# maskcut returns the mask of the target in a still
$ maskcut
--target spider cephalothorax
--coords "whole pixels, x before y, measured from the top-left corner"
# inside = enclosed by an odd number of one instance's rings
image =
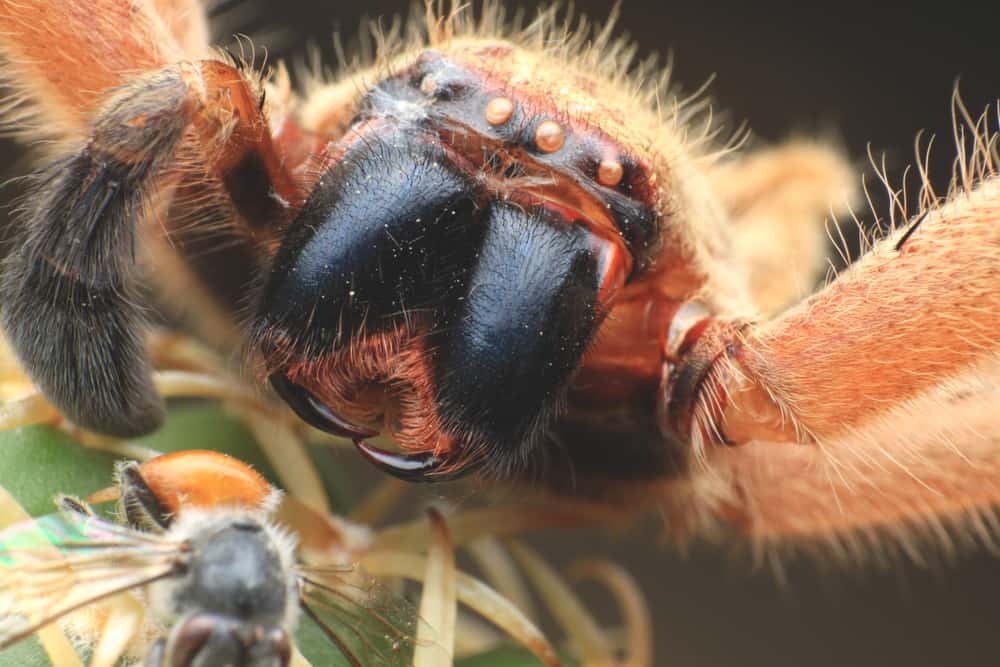
[[[382,80],[359,100],[356,118],[336,147],[337,161],[324,172],[284,238],[260,304],[257,340],[279,358],[273,381],[284,392],[307,391],[313,394],[292,403],[318,402],[375,431],[387,426],[403,448],[451,460],[525,460],[554,420],[556,404],[600,324],[627,284],[642,274],[659,248],[660,194],[647,165],[595,125],[551,105],[550,82],[512,83],[539,63],[503,43],[471,42],[453,45],[446,54],[426,50],[394,76]]]
[[[344,72],[298,100],[280,76],[261,84],[248,68],[208,53],[199,14],[184,0],[145,4],[103,0],[95,13],[70,2],[55,22],[68,48],[43,53],[37,18],[57,12],[39,0],[0,4],[9,75],[36,130],[58,138],[59,159],[33,180],[21,213],[25,231],[7,264],[3,290],[5,330],[35,381],[74,422],[123,436],[154,429],[161,413],[143,352],[133,253],[136,225],[151,218],[142,235],[165,279],[150,282],[171,300],[196,311],[195,325],[224,345],[240,338],[273,388],[310,424],[354,439],[364,455],[395,475],[435,481],[474,469],[578,494],[652,497],[683,525],[722,515],[759,534],[814,533],[984,507],[1000,494],[967,494],[947,475],[993,471],[996,427],[985,410],[994,393],[998,315],[996,148],[981,125],[950,204],[925,192],[923,214],[892,234],[831,285],[798,304],[822,267],[825,218],[853,199],[853,177],[837,150],[808,141],[744,152],[713,149],[711,125],[649,66],[631,67],[632,48],[602,32],[561,28],[551,10],[521,29],[505,28],[501,11],[429,13],[406,40],[388,44],[375,63]],[[970,423],[975,434],[960,437],[981,459],[966,471],[963,457],[941,461],[942,444]],[[941,407],[943,434],[906,428],[915,405]],[[94,35],[86,68],[73,55],[81,35]],[[894,434],[871,455],[864,448],[887,423]],[[867,504],[857,486],[878,486],[881,503]],[[392,437],[399,451],[365,442],[378,432]],[[784,510],[790,497],[809,519],[791,519]],[[946,491],[925,482],[945,470]],[[68,75],[82,92],[70,96],[63,86]],[[241,330],[233,324],[241,310],[250,322]]]

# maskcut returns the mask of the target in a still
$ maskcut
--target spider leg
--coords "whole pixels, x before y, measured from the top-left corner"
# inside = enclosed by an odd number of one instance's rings
[[[90,136],[90,121],[113,90],[130,82],[137,73],[150,72],[178,62],[213,57],[203,9],[197,0],[95,0],[87,2],[0,1],[0,60],[0,78],[8,92],[0,109],[0,128],[28,140],[37,154],[52,159],[65,156]],[[237,215],[224,187],[214,175],[205,173],[202,151],[195,141],[184,141],[175,160],[178,174],[172,189],[149,203],[162,229],[144,235],[143,269],[150,268],[157,275],[171,275],[170,281],[160,281],[151,297],[178,323],[216,345],[231,349],[241,341],[236,311],[243,305],[248,283],[259,265],[258,249],[247,225],[232,224]],[[264,97],[264,87],[268,88],[264,109],[273,130],[273,142],[281,147],[281,160],[290,171],[310,157],[318,142],[305,140],[289,114],[297,103],[279,66],[274,81],[252,86],[257,105]],[[257,79],[258,72],[247,72],[249,79]]]
[[[829,538],[860,530],[890,531],[906,545],[913,526],[932,530],[938,544],[951,546],[957,533],[990,542],[996,530],[992,510],[1000,501],[1000,444],[996,436],[1000,340],[1000,181],[989,177],[974,188],[959,191],[950,202],[921,214],[920,223],[899,228],[819,293],[763,325],[712,323],[717,341],[700,356],[717,355],[705,374],[691,425],[693,440],[702,439],[707,464],[696,481],[719,512],[730,517],[752,534],[767,539],[792,536]],[[732,447],[709,447],[711,433]]]
[[[4,81],[10,85],[14,103],[6,119],[8,127],[37,141],[38,133],[61,141],[83,139],[87,133],[89,115],[98,107],[106,92],[125,83],[134,72],[149,71],[183,59],[186,55],[168,31],[162,20],[148,3],[123,0],[97,0],[88,3],[70,2],[53,3],[46,0],[4,0],[0,5],[0,53],[4,58]]]
[[[149,199],[170,184],[170,165],[186,138],[192,135],[202,147],[206,170],[222,182],[251,235],[268,238],[292,216],[303,199],[291,174],[286,171],[271,137],[255,85],[237,68],[215,60],[169,66],[139,76],[112,96],[91,124],[89,138],[83,146],[35,175],[21,211],[22,238],[7,261],[2,291],[4,327],[14,350],[34,382],[65,415],[86,428],[126,437],[150,431],[162,420],[162,403],[153,386],[142,334],[143,317],[135,290],[136,227],[148,214]]]
[[[908,559],[923,560],[927,546],[948,556],[958,544],[977,544],[996,551],[998,526],[995,508],[1000,500],[1000,441],[996,433],[996,406],[1000,404],[1000,375],[995,368],[992,381],[979,376],[956,382],[885,414],[870,424],[811,445],[799,446],[769,442],[752,442],[741,446],[720,448],[712,458],[711,473],[716,480],[708,486],[719,490],[718,480],[725,480],[734,501],[723,511],[754,538],[765,543],[797,539],[836,545],[846,557],[865,557],[869,547],[902,549]]]
[[[836,147],[813,141],[793,140],[714,165],[708,172],[714,190],[729,213],[732,221],[729,230],[732,246],[746,264],[754,304],[766,315],[774,314],[811,293],[825,268],[829,241],[825,222],[833,216],[847,214],[857,194],[855,170]]]
[[[211,33],[205,11],[201,0],[151,0],[151,4],[167,29],[188,57],[201,58],[209,57],[212,53],[208,46],[211,42]]]
[[[990,180],[938,210],[927,211],[918,230],[902,243],[898,242],[909,230],[901,229],[883,241],[826,288],[768,324],[746,330],[734,342],[729,359],[744,380],[730,392],[723,427],[730,439],[744,441],[757,436],[740,412],[742,403],[764,406],[765,394],[776,417],[782,406],[801,434],[821,439],[840,434],[938,386],[942,382],[994,357],[1000,349],[1000,266],[1000,181]]]

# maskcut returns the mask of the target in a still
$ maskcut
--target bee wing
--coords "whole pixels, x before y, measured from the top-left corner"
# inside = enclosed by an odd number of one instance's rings
[[[299,567],[300,598],[303,609],[338,647],[353,667],[385,666],[392,667],[407,667],[411,665],[418,625],[421,623],[417,607],[403,596],[393,591],[376,579],[351,566],[340,568]]]
[[[41,627],[87,605],[172,574],[180,546],[161,537],[140,533],[90,515],[66,512],[46,516],[12,526],[0,533],[0,648],[4,648],[28,636]]]

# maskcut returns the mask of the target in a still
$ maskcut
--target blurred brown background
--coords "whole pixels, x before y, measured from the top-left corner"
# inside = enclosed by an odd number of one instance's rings
[[[641,44],[641,53],[674,51],[676,79],[690,90],[717,73],[710,91],[719,108],[730,112],[734,122],[745,119],[759,139],[778,140],[794,132],[819,133],[840,137],[861,165],[869,141],[876,155],[885,151],[893,174],[912,159],[913,138],[921,128],[938,135],[931,171],[939,183],[947,179],[953,154],[948,100],[958,76],[965,101],[975,114],[1000,97],[1000,46],[995,19],[970,4],[944,3],[933,11],[876,7],[848,0],[817,7],[741,1],[694,3],[624,0],[620,24]],[[546,551],[562,562],[595,552],[612,554],[628,566],[644,585],[656,618],[656,665],[879,665],[992,665],[998,663],[997,598],[1000,593],[1000,561],[984,553],[970,553],[925,569],[908,564],[848,571],[824,568],[807,559],[786,562],[786,582],[781,585],[770,571],[755,571],[748,560],[717,548],[697,547],[683,557],[643,536],[615,542],[590,534],[573,540],[547,540]],[[275,39],[280,55],[300,54],[310,40],[329,54],[333,29],[355,32],[362,15],[387,17],[408,8],[408,0],[367,0],[363,3],[302,0],[257,3],[260,8],[230,26],[267,41],[271,29],[286,31],[293,39]],[[576,8],[601,21],[612,4],[601,0],[576,0]],[[10,176],[19,152],[12,144],[0,142],[0,169]]]

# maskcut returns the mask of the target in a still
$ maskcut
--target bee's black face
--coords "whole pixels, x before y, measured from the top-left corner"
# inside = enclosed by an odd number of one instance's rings
[[[167,656],[169,667],[205,667],[223,665],[238,667],[285,667],[290,659],[290,645],[285,626],[289,595],[293,595],[278,549],[260,523],[252,519],[236,519],[215,530],[199,533],[189,541],[191,552],[187,567],[173,593],[173,606],[183,617],[174,627],[167,645]]]

